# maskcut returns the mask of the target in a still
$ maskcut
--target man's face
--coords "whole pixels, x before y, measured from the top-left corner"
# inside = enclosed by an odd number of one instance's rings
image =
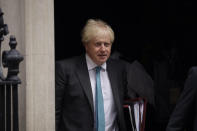
[[[90,42],[85,44],[85,48],[87,53],[92,60],[98,65],[102,65],[105,61],[106,62],[110,55],[111,51],[112,43],[110,41],[110,37],[105,35],[106,36],[102,35],[104,36],[100,36],[95,38],[91,40],[90,41]]]

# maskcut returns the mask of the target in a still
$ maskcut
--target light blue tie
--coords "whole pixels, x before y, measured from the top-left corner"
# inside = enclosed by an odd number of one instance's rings
[[[100,73],[101,67],[97,66],[99,67],[96,67],[96,100],[95,98],[96,102],[96,121],[97,131],[105,131],[105,119],[104,108],[103,97],[101,87]]]

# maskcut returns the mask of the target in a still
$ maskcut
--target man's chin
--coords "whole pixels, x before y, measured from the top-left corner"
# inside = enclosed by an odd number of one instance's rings
[[[99,56],[99,58],[98,56],[99,60],[104,61],[106,61],[108,57],[106,56]]]
[[[106,58],[105,60],[101,60],[98,62],[102,64],[106,62]]]

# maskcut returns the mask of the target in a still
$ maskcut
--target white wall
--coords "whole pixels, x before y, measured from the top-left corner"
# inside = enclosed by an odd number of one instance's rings
[[[17,40],[18,44],[17,48],[24,57],[24,61],[20,65],[20,71],[19,76],[22,80],[22,84],[19,88],[19,125],[20,131],[55,131],[55,102],[54,79],[54,5],[53,0],[0,0],[0,6],[4,13],[4,21],[8,26],[10,32],[9,35],[15,35]],[[6,36],[6,38],[2,45],[4,51],[8,49],[9,36]],[[6,71],[4,68],[4,75],[6,75]]]

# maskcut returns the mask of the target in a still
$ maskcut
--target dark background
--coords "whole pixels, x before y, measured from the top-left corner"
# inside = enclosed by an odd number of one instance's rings
[[[159,0],[150,0],[148,1],[138,0],[127,2],[124,1],[120,2],[93,1],[73,2],[68,1],[68,2],[57,0],[55,2],[55,59],[58,60],[81,54],[84,50],[81,41],[80,34],[81,30],[88,18],[98,18],[104,20],[111,26],[115,33],[115,41],[113,45],[112,51],[119,51],[124,57],[124,59],[132,63],[134,60],[138,60],[144,67],[149,75],[151,76],[155,83],[160,83],[156,80],[166,81],[170,81],[169,84],[163,87],[162,84],[155,84],[155,91],[158,96],[156,100],[158,104],[157,107],[155,124],[156,130],[164,130],[175,104],[169,100],[174,96],[179,96],[179,91],[182,90],[187,74],[189,68],[197,64],[196,41],[197,30],[196,9],[192,0],[167,0],[163,1]],[[156,74],[161,72],[166,70],[166,78],[156,78]],[[167,111],[162,114],[162,110],[167,110]],[[171,91],[171,88],[179,90]]]
[[[154,0],[150,1],[146,1],[138,0],[140,1],[120,2],[116,2],[108,3],[104,1],[100,1],[74,2],[69,2],[55,1],[55,34],[56,60],[71,56],[80,54],[83,50],[82,49],[80,38],[80,32],[83,26],[88,18],[98,18],[102,19],[111,25],[115,32],[115,40],[114,47],[129,57],[133,57],[139,56],[140,52],[136,51],[144,47],[144,44],[148,43],[153,46],[154,50],[167,49],[174,47],[179,50],[180,54],[185,56],[190,56],[194,55],[194,46],[196,42],[195,36],[197,27],[195,17],[196,17],[194,5],[191,1],[187,0],[183,1],[177,1],[173,0],[165,1]]]
[[[197,22],[195,18],[196,16],[195,12],[196,12],[193,1],[185,0],[186,1],[180,0],[181,1],[171,0],[165,1],[157,0],[153,0],[149,1],[137,0],[139,1],[121,2],[92,1],[75,2],[71,2],[55,1],[55,56],[56,60],[57,60],[80,54],[84,51],[81,42],[80,34],[81,30],[85,23],[87,19],[92,18],[98,18],[102,19],[111,25],[115,32],[115,41],[113,46],[113,50],[117,50],[129,59],[130,62],[136,59],[140,59],[143,50],[147,48],[153,57],[160,56],[162,51],[166,52],[170,52],[172,48],[175,49],[179,57],[183,63],[184,69],[187,71],[189,67],[196,64],[195,42],[197,42],[196,37]]]

